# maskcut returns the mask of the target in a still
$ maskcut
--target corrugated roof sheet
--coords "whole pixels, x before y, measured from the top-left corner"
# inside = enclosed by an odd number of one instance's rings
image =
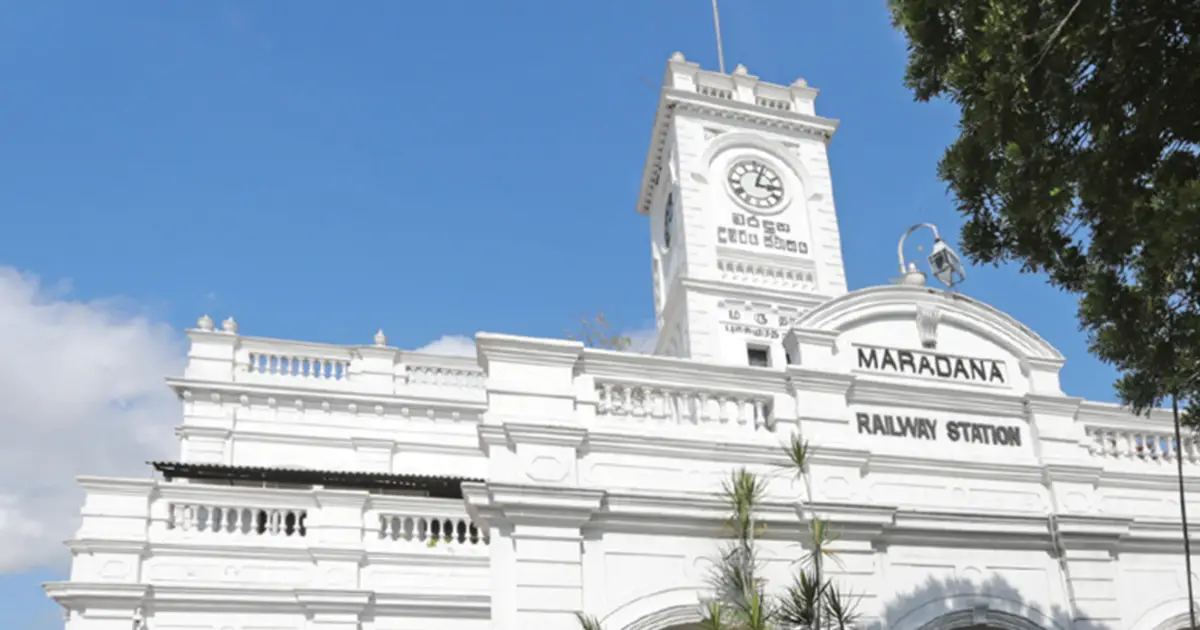
[[[398,474],[343,470],[318,470],[297,468],[233,466],[220,464],[153,461],[148,463],[168,480],[177,478],[219,481],[244,481],[309,485],[319,485],[338,488],[372,490],[408,490],[426,493],[429,497],[462,499],[462,482],[482,482],[482,479],[449,476]]]

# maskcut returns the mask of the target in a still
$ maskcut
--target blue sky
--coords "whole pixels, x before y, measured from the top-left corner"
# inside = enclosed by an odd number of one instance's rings
[[[38,287],[26,307],[41,309],[56,300],[103,311],[102,324],[138,322],[175,338],[202,313],[237,317],[245,334],[359,344],[382,326],[393,345],[413,349],[445,335],[491,331],[558,337],[579,318],[602,311],[626,330],[653,325],[647,222],[633,209],[660,81],[668,56],[677,49],[710,70],[717,66],[708,0],[357,2],[276,1],[76,2],[0,2],[0,265],[23,274],[14,286]],[[882,284],[895,274],[894,243],[908,225],[931,220],[953,237],[960,222],[935,173],[936,162],[955,135],[957,111],[946,104],[916,104],[902,84],[904,40],[891,29],[883,0],[806,1],[724,2],[722,20],[727,66],[743,62],[755,76],[784,85],[801,76],[821,91],[817,113],[843,121],[829,150],[850,288]],[[1064,387],[1071,394],[1109,400],[1113,372],[1089,357],[1075,318],[1075,301],[1012,269],[972,269],[964,292],[1013,314],[1068,355]],[[61,576],[62,568],[52,566],[0,575],[0,625],[13,629],[55,627],[60,617],[36,584]]]

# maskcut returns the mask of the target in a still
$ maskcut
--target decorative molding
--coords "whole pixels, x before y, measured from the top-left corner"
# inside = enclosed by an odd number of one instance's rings
[[[407,385],[390,394],[326,389],[305,383],[293,385],[216,381],[181,378],[167,378],[166,383],[182,400],[189,395],[219,394],[235,400],[243,395],[264,399],[266,406],[273,406],[270,399],[300,401],[303,406],[319,407],[324,402],[336,403],[339,411],[353,404],[366,410],[374,406],[381,406],[389,410],[406,407],[418,409],[432,409],[437,411],[467,413],[482,413],[488,408],[485,400],[475,401],[448,396],[444,398],[410,394],[404,390]],[[257,404],[252,397],[251,404]],[[450,388],[457,393],[461,390]]]
[[[955,460],[939,459],[907,455],[871,454],[864,470],[864,474],[886,473],[900,475],[917,475],[944,478],[949,474],[956,478],[991,480],[1002,479],[1009,482],[1019,483],[1042,484],[1043,474],[1042,468],[1034,463],[1026,464],[1006,464],[965,460]]]
[[[707,364],[685,359],[594,349],[586,349],[583,354],[582,366],[584,373],[598,381],[617,381],[651,387],[686,387],[690,389],[710,388],[742,393],[773,393],[784,394],[788,391],[783,373],[745,366]]]
[[[1058,416],[1064,416],[1074,419],[1079,410],[1083,399],[1078,397],[1073,397],[1032,393],[1028,393],[1024,395],[1026,409],[1033,414],[1044,414]]]
[[[1025,419],[1025,399],[1020,395],[995,393],[989,390],[942,386],[906,381],[883,380],[877,377],[855,376],[847,395],[847,404],[852,405],[876,405],[918,410],[934,410]]]
[[[684,458],[710,462],[737,464],[754,463],[783,465],[788,462],[779,437],[775,434],[758,432],[722,436],[721,442],[699,436],[695,438],[682,438],[673,436],[657,435],[652,439],[647,439],[645,432],[621,433],[591,429],[588,434],[584,447],[587,453],[605,453],[670,458]]]
[[[789,365],[786,370],[790,390],[795,393],[808,392],[842,395],[846,395],[855,382],[855,377],[851,375],[808,368],[797,365]]]
[[[509,445],[514,446],[521,444],[531,444],[572,448],[578,448],[585,440],[587,436],[587,430],[575,427],[532,424],[507,422],[502,425]]]

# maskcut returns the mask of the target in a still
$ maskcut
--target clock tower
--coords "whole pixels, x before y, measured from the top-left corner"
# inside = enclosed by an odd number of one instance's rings
[[[786,364],[781,340],[792,319],[824,301],[847,292],[826,147],[839,123],[814,114],[815,90],[799,79],[788,87],[763,82],[739,65],[731,75],[705,71],[676,52],[668,62],[636,208],[651,220],[653,286],[658,334],[655,353],[729,364],[779,366]]]

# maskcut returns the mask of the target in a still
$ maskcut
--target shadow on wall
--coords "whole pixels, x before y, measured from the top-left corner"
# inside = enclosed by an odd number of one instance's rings
[[[993,628],[1003,630],[1074,630],[1071,611],[1063,608],[1027,601],[1015,586],[1000,576],[994,576],[985,580],[975,580],[963,578],[929,579],[883,605],[881,622],[869,627],[891,630],[945,630]],[[1117,628],[1089,621],[1085,627],[1089,630],[1122,630]]]

